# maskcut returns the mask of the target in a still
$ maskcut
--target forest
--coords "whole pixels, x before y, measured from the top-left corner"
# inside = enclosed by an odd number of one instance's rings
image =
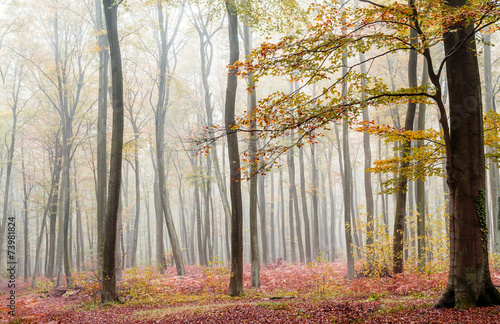
[[[0,323],[500,323],[500,112],[495,99],[500,99],[499,0],[317,0],[0,0]]]

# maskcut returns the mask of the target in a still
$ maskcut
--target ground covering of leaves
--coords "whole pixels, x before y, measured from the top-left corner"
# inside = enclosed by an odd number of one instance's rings
[[[124,273],[124,280],[119,284],[121,304],[99,305],[99,286],[94,274],[90,272],[78,275],[75,281],[75,288],[60,296],[48,280],[40,280],[36,290],[31,290],[27,283],[20,283],[16,307],[16,319],[8,315],[4,295],[0,309],[0,322],[5,323],[242,323],[441,323],[500,323],[500,307],[487,307],[465,310],[445,309],[438,310],[430,308],[437,300],[446,283],[447,274],[405,274],[397,276],[380,278],[361,278],[351,281],[345,279],[346,270],[343,263],[318,262],[306,266],[281,263],[261,268],[261,288],[250,288],[250,267],[245,268],[245,297],[232,298],[225,295],[229,278],[229,269],[223,265],[215,263],[210,267],[186,266],[186,278],[175,277],[175,268],[168,268],[166,275],[158,275],[155,268],[135,268]],[[491,271],[494,283],[500,287],[500,271]]]

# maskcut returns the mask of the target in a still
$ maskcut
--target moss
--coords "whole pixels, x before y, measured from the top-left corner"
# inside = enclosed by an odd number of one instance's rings
[[[486,255],[487,253],[488,231],[486,217],[486,192],[484,189],[480,189],[478,195],[476,199],[476,209],[480,224],[482,233],[483,248],[485,252]]]

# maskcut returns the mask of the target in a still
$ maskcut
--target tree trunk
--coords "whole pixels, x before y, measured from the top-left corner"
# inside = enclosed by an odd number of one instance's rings
[[[116,268],[115,249],[117,241],[117,223],[121,184],[123,136],[124,120],[123,93],[123,81],[121,57],[117,25],[117,13],[118,5],[114,4],[113,0],[103,0],[108,39],[110,47],[112,79],[112,98],[113,114],[110,165],[107,204],[105,220],[103,252],[103,276],[101,296],[102,303],[118,301],[116,285]]]
[[[133,238],[131,254],[131,267],[135,267],[137,262],[136,260],[138,240],[139,227],[140,219],[141,201],[140,178],[139,148],[139,130],[134,119],[133,123],[132,121],[135,136],[134,151],[134,160],[135,182],[135,216]],[[131,121],[133,120],[131,117]]]
[[[403,256],[404,246],[404,227],[406,216],[406,208],[407,186],[408,178],[405,174],[405,170],[409,165],[409,161],[403,161],[400,166],[401,170],[398,175],[398,189],[396,195],[396,206],[394,228],[393,255],[393,273],[403,273],[404,269],[404,260]],[[409,87],[412,88],[417,86],[417,67],[418,53],[414,50],[410,50],[408,64],[408,73]],[[409,101],[408,104],[405,122],[405,131],[412,131],[413,129],[416,106],[415,102]],[[410,154],[411,146],[411,140],[404,140],[402,144],[403,145],[403,149],[401,153],[401,158],[404,159]],[[417,32],[411,28],[410,33],[411,44],[416,44]]]
[[[311,240],[310,233],[311,235],[307,203],[306,187],[305,178],[304,153],[304,149],[302,145],[299,149],[299,168],[300,186],[301,194],[302,212],[304,221],[305,255],[305,259],[306,263],[310,263],[312,258],[311,245]]]
[[[419,272],[424,272],[426,267],[426,227],[425,223],[426,211],[425,182],[424,178],[418,178],[416,184],[416,189],[417,219],[417,267]],[[425,131],[425,117],[426,107],[425,103],[419,103],[418,120],[418,131]],[[424,62],[422,81],[423,86],[428,83],[428,77],[427,62],[425,60]],[[417,142],[417,147],[421,148],[424,144],[422,140]]]
[[[225,2],[228,15],[229,29],[229,68],[227,80],[225,107],[225,130],[227,134],[229,167],[230,173],[230,191],[232,212],[231,219],[231,274],[228,294],[232,296],[241,296],[243,292],[243,211],[242,207],[240,163],[237,133],[234,129],[235,123],[235,107],[237,84],[237,71],[233,66],[239,58],[238,29],[238,20],[234,0],[228,0]]]
[[[371,153],[370,136],[368,132],[363,132],[363,146],[365,159],[364,166],[364,183],[365,189],[366,211],[366,258],[369,267],[373,267],[375,257],[374,252],[374,233],[375,227],[373,190],[372,187],[371,172],[366,169],[371,168]],[[359,53],[359,56],[361,64],[361,73],[366,75],[366,67],[364,54]],[[368,107],[363,108],[363,121],[367,123],[370,121]],[[363,92],[362,93],[362,100],[365,100],[366,96],[364,89],[366,85],[366,80],[362,79]]]
[[[106,210],[107,188],[107,162],[106,141],[107,107],[108,76],[109,54],[109,46],[107,38],[104,32],[105,28],[102,16],[102,5],[101,0],[95,0],[96,18],[96,24],[95,29],[97,29],[99,50],[99,81],[98,104],[97,137],[97,168],[96,191],[97,217],[97,257],[98,277],[102,279],[102,274],[100,270],[102,267],[102,261],[104,237],[104,229]]]
[[[250,135],[248,147],[250,163],[250,168],[251,176],[249,186],[249,210],[251,269],[251,287],[260,287],[260,265],[259,246],[258,223],[257,215],[260,196],[258,200],[258,188],[260,179],[258,177],[257,149],[257,135],[254,131],[256,127],[256,122],[254,116],[257,103],[255,89],[255,84],[252,79],[254,74],[250,73],[246,76],[249,92],[247,98],[247,108],[250,121]],[[243,27],[244,43],[244,49],[245,57],[251,54],[251,31],[248,22],[248,18],[245,14]]]
[[[286,236],[285,217],[284,202],[285,200],[284,195],[283,172],[281,167],[279,170],[279,183],[280,199],[280,203],[281,225],[281,236],[283,252],[283,258],[284,260],[288,260],[287,254],[286,243]]]
[[[443,127],[446,147],[446,155],[447,181],[450,192],[451,213],[450,218],[450,266],[447,286],[436,307],[451,307],[464,308],[487,305],[500,305],[500,293],[491,281],[488,259],[488,237],[486,217],[485,169],[481,87],[473,25],[458,21],[455,30],[444,33],[445,54],[448,59],[446,63],[449,99],[450,125],[447,120],[443,104],[438,102],[442,114],[440,121]],[[464,0],[451,0],[447,3],[454,8],[466,5]],[[433,80],[434,85],[439,81]]]
[[[180,246],[173,220],[167,212],[168,207],[166,184],[164,149],[164,128],[166,113],[165,106],[169,96],[167,84],[166,80],[167,76],[168,52],[168,46],[166,36],[166,28],[163,16],[163,7],[161,3],[158,3],[158,18],[160,33],[161,50],[160,51],[158,93],[158,102],[156,107],[155,118],[157,166],[159,190],[168,233],[172,247],[172,251],[178,276],[185,276],[185,271]],[[176,30],[178,30],[178,23],[177,26]]]

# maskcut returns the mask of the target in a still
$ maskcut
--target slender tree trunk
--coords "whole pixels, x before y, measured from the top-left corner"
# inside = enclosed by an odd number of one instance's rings
[[[247,79],[248,89],[251,89],[247,97],[248,114],[250,118],[250,127],[251,131],[249,140],[250,168],[251,176],[249,186],[249,209],[250,237],[251,271],[251,287],[260,287],[260,264],[259,247],[258,224],[257,214],[258,210],[258,186],[258,164],[256,159],[257,147],[257,136],[254,131],[256,127],[255,115],[256,101],[255,85],[252,79],[254,75],[250,73],[246,78]],[[251,49],[251,33],[247,16],[245,16],[244,19],[243,29],[244,39],[244,48],[245,56],[250,55]]]
[[[396,206],[394,228],[393,255],[393,273],[403,273],[404,269],[404,260],[403,256],[404,246],[404,227],[406,216],[406,208],[407,186],[408,178],[405,174],[405,170],[409,165],[409,161],[403,161],[400,166],[401,170],[398,175],[398,190],[396,194]],[[409,54],[408,69],[409,88],[417,87],[417,58],[418,53],[414,50],[410,50]],[[410,101],[408,104],[405,122],[405,131],[412,131],[413,129],[416,107],[416,103]],[[405,159],[410,153],[411,147],[411,140],[404,140],[402,144],[403,148],[401,155],[401,158]],[[411,44],[416,44],[417,33],[413,28],[410,31]]]
[[[229,68],[227,80],[225,107],[225,129],[227,134],[229,167],[230,173],[230,191],[232,212],[231,221],[231,274],[228,294],[232,296],[239,296],[243,294],[243,213],[241,191],[241,185],[240,162],[237,133],[233,128],[235,124],[235,107],[237,84],[236,70],[233,66],[239,58],[238,29],[238,20],[234,0],[229,0],[225,2],[228,15],[229,29]]]
[[[363,132],[363,146],[365,159],[364,166],[364,182],[366,206],[366,234],[366,256],[369,267],[372,267],[375,258],[374,251],[374,241],[375,219],[374,204],[371,173],[367,169],[371,168],[371,153],[370,136],[368,132]],[[361,64],[361,73],[366,75],[366,67],[364,54],[359,53],[359,56]],[[370,121],[368,107],[363,108],[363,121],[367,123]],[[363,77],[362,82],[363,89],[362,96],[362,100],[365,100],[366,96],[364,89],[366,85],[366,81]]]
[[[14,88],[12,89],[13,97],[13,103],[11,104],[12,118],[12,125],[10,137],[10,145],[8,146],[7,159],[6,177],[4,193],[3,206],[3,212],[1,229],[0,238],[0,264],[2,264],[2,257],[5,253],[1,253],[4,249],[3,245],[8,221],[8,209],[9,203],[10,185],[12,173],[12,167],[14,155],[15,147],[15,142],[17,129],[18,107],[19,96],[21,81],[22,71],[21,67],[18,78],[14,84]],[[16,67],[15,75],[18,74],[17,70],[18,68]],[[11,251],[10,247],[5,250]]]
[[[164,275],[164,270],[166,267],[164,256],[163,233],[163,209],[159,192],[158,187],[158,183],[157,176],[155,176],[154,187],[154,200],[155,204],[156,226],[156,261],[159,273]]]
[[[133,123],[132,121],[135,136],[134,151],[134,160],[135,182],[135,216],[133,238],[131,254],[131,267],[136,267],[136,260],[138,240],[139,227],[140,219],[141,201],[140,178],[139,148],[139,130],[134,119]],[[131,121],[133,120],[131,117]]]
[[[115,5],[112,0],[103,0],[108,39],[110,47],[112,79],[112,95],[113,115],[110,166],[107,206],[106,210],[103,249],[103,279],[102,284],[101,299],[103,303],[115,301],[118,301],[116,285],[116,268],[115,249],[117,241],[117,224],[120,195],[121,182],[123,137],[124,119],[123,94],[123,80],[121,58],[117,25],[117,13],[118,5]]]
[[[97,253],[98,277],[102,279],[102,274],[100,270],[102,267],[102,261],[104,237],[104,229],[106,210],[107,188],[107,164],[106,141],[107,107],[108,76],[109,54],[109,46],[105,31],[102,15],[102,5],[101,0],[95,0],[96,18],[96,24],[95,29],[97,29],[99,50],[99,81],[98,104],[97,137],[97,169],[96,192],[97,214]]]
[[[167,55],[168,51],[168,46],[166,36],[166,29],[163,16],[163,7],[161,3],[158,3],[158,19],[160,31],[160,42],[161,42],[159,78],[158,87],[158,101],[156,109],[155,118],[157,166],[159,190],[168,234],[172,247],[173,255],[178,276],[184,276],[185,272],[178,238],[173,220],[167,212],[169,208],[167,198],[164,150],[164,131],[166,112],[165,106],[169,96],[167,84],[167,69],[168,59]],[[176,28],[178,31],[178,23]]]
[[[425,271],[426,265],[426,223],[425,225],[426,212],[425,182],[423,178],[418,178],[416,184],[416,189],[417,219],[417,264],[418,271],[422,272]],[[425,103],[419,103],[418,120],[418,131],[425,131],[425,119],[426,107]],[[428,83],[428,77],[427,62],[425,60],[424,62],[422,81],[423,86]],[[422,140],[417,142],[417,147],[422,147],[424,143]]]
[[[272,262],[276,260],[276,231],[275,224],[277,224],[277,221],[275,221],[275,193],[274,174],[272,171],[271,174],[270,178],[271,184],[271,193],[270,216],[270,260],[268,261]]]
[[[287,254],[286,243],[286,235],[285,218],[285,214],[284,203],[285,199],[284,194],[284,186],[283,181],[284,183],[282,167],[279,170],[279,179],[280,203],[281,225],[281,236],[283,251],[283,258],[284,260],[288,260]]]
[[[312,260],[311,243],[311,239],[310,234],[311,234],[309,218],[308,211],[306,189],[305,177],[304,154],[304,149],[302,145],[299,149],[299,168],[300,186],[301,194],[302,212],[304,221],[305,255],[305,259],[306,263],[310,263]]]

